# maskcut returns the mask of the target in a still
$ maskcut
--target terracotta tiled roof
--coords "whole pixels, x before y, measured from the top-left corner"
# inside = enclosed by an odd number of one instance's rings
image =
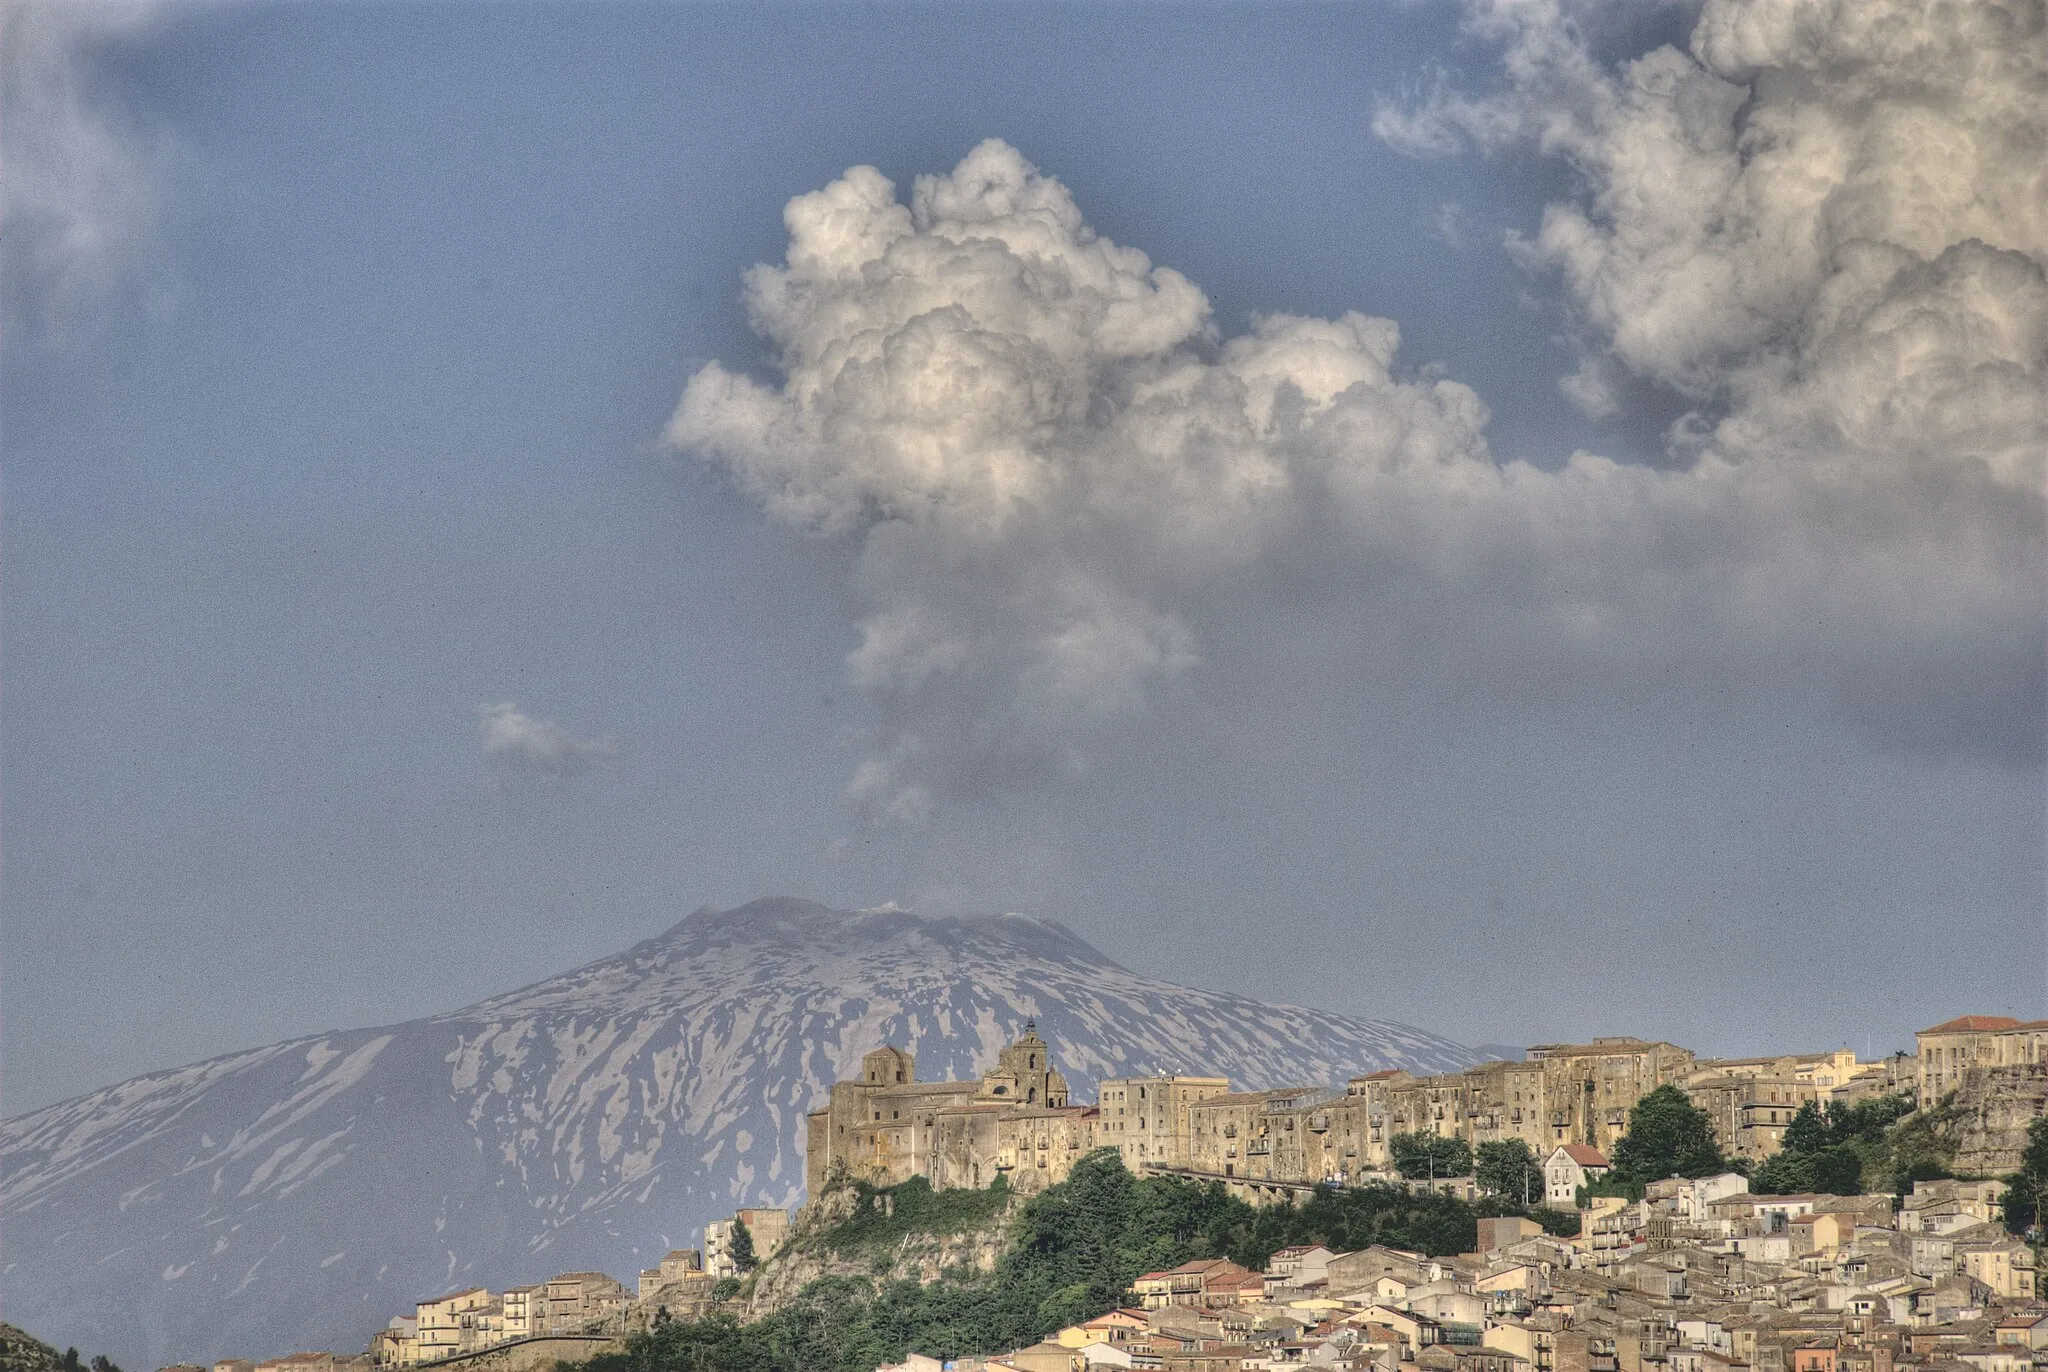
[[[1610,1167],[1608,1159],[1596,1149],[1588,1145],[1580,1144],[1559,1145],[1569,1158],[1583,1167]]]
[[[1989,1032],[2021,1028],[2021,1021],[2011,1017],[1995,1016],[1965,1015],[1921,1031],[1928,1034],[1952,1032]]]

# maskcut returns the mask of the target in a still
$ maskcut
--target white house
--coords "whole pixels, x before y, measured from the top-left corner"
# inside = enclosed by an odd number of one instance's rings
[[[1554,1208],[1575,1206],[1578,1189],[1605,1175],[1611,1166],[1604,1155],[1590,1145],[1578,1144],[1563,1144],[1554,1149],[1544,1161],[1545,1193],[1546,1203]]]

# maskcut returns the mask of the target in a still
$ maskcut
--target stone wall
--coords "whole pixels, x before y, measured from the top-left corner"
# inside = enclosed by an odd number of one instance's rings
[[[455,1372],[552,1372],[558,1362],[583,1362],[606,1353],[623,1352],[626,1344],[618,1338],[598,1335],[549,1335],[519,1340],[474,1353],[440,1360],[423,1366]]]
[[[2019,1169],[2021,1151],[2026,1147],[2029,1125],[2048,1112],[2048,1064],[2035,1063],[2012,1066],[1968,1069],[1961,1085],[1944,1104],[1953,1122],[1950,1127],[1958,1145],[1954,1168],[1965,1175],[2003,1176]]]

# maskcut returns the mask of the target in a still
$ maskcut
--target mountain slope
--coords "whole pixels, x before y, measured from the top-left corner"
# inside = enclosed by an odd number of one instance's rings
[[[397,1026],[310,1037],[134,1080],[0,1124],[0,1294],[11,1319],[135,1366],[322,1347],[358,1350],[387,1318],[422,1297],[464,1284],[506,1285],[591,1266],[624,1278],[741,1203],[796,1204],[803,1184],[803,1114],[883,1040],[913,1046],[921,1079],[972,1075],[1034,1015],[1079,1099],[1092,1099],[1099,1078],[1158,1070],[1212,1070],[1251,1086],[1330,1081],[1381,1065],[1440,1071],[1472,1060],[1459,1045],[1408,1027],[1170,985],[1120,968],[1059,924],[1034,918],[939,919],[892,911],[851,914],[786,899],[700,913],[619,955],[460,1011]]]

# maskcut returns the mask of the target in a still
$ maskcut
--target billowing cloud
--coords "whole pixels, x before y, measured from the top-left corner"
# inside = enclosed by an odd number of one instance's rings
[[[177,154],[169,135],[136,120],[105,87],[96,61],[106,46],[149,30],[164,9],[152,0],[11,0],[0,8],[0,114],[4,114],[6,154],[0,161],[0,238],[21,273],[30,308],[46,322],[58,322],[81,302],[103,292],[141,254],[146,253],[159,215],[164,171]]]
[[[505,771],[561,779],[584,771],[592,762],[614,759],[619,754],[615,742],[605,739],[581,740],[554,721],[525,713],[513,702],[478,705],[479,739],[484,758]]]
[[[746,302],[781,371],[771,383],[709,365],[689,380],[666,439],[718,466],[778,520],[861,543],[858,588],[869,604],[848,671],[881,704],[884,723],[850,790],[870,810],[916,821],[946,792],[1083,765],[1096,729],[1139,711],[1225,639],[1242,653],[1267,618],[1311,621],[1319,633],[1427,649],[1392,669],[1422,678],[1587,671],[1607,683],[1646,661],[1712,676],[1760,667],[1817,683],[1826,706],[1881,743],[2032,759],[2040,752],[2043,398],[2048,388],[2039,167],[2017,165],[2042,45],[2022,43],[2028,11],[1998,29],[1994,5],[1914,24],[1927,49],[1861,19],[1847,37],[1760,5],[1709,5],[1690,57],[1665,48],[1611,72],[1590,58],[1554,5],[1480,7],[1473,24],[1506,44],[1508,91],[1380,115],[1383,133],[1419,150],[1530,140],[1582,169],[1585,203],[1553,206],[1521,252],[1562,279],[1589,346],[1576,386],[1588,409],[1610,408],[1631,374],[1693,398],[1669,470],[1578,454],[1537,463],[1492,452],[1483,401],[1458,381],[1401,364],[1392,320],[1273,315],[1226,339],[1187,278],[1091,231],[1065,189],[1000,141],[979,146],[950,175],[918,177],[907,204],[869,167],[788,205],[788,260],[749,273]],[[1968,54],[1993,47],[2000,75],[1980,87]]]
[[[2040,0],[1826,0],[1708,0],[1685,52],[1666,46],[1607,71],[1591,57],[1560,0],[1480,0],[1469,8],[1468,27],[1503,46],[1507,89],[1478,99],[1441,91],[1420,109],[1382,108],[1375,122],[1383,138],[1414,152],[1447,152],[1466,137],[1492,149],[1528,146],[1568,159],[1582,175],[1584,198],[1547,207],[1539,232],[1516,246],[1529,262],[1558,273],[1590,353],[1567,389],[1595,409],[1612,393],[1612,367],[1667,385],[1699,402],[1679,441],[1741,456],[1844,458],[1885,465],[1970,459],[2022,485],[2038,474],[2048,401],[2042,374],[2048,339],[2048,17]]]

